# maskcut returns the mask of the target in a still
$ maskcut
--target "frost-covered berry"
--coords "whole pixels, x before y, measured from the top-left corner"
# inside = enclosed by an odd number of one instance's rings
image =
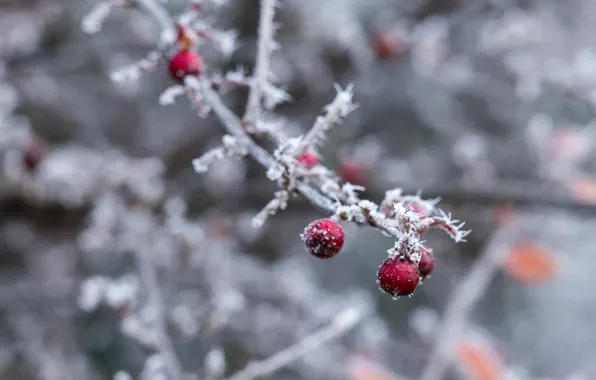
[[[390,257],[383,262],[378,271],[378,282],[382,290],[396,297],[410,295],[414,292],[418,285],[420,280],[420,273],[417,265],[404,257]]]
[[[189,50],[182,50],[170,58],[169,65],[169,71],[172,77],[182,82],[185,76],[190,75],[196,76],[200,75],[204,68],[203,60],[200,55]]]
[[[421,250],[421,258],[419,262],[418,268],[421,275],[423,279],[431,274],[434,268],[435,260],[431,250],[421,247],[420,252]]]
[[[319,162],[318,158],[315,154],[308,152],[302,154],[297,157],[297,162],[303,166],[307,169],[311,169],[316,166]]]
[[[309,253],[314,256],[323,259],[330,258],[338,254],[342,247],[344,242],[344,230],[338,223],[328,218],[324,218],[312,222],[306,227],[302,236],[306,248]]]
[[[25,146],[23,150],[22,157],[24,165],[30,170],[35,170],[43,160],[47,153],[48,148],[45,142],[39,138],[34,136]]]

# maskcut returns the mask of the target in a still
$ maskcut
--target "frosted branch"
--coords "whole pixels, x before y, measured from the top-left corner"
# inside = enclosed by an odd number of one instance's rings
[[[193,160],[192,162],[195,172],[202,173],[207,171],[209,166],[216,161],[224,158],[227,156],[233,156],[244,157],[247,153],[243,147],[239,145],[234,137],[226,135],[222,138],[223,142],[223,145],[219,147],[209,150],[200,157]]]
[[[325,114],[317,117],[316,121],[310,131],[305,135],[301,149],[298,153],[304,152],[305,150],[318,144],[325,138],[325,133],[335,124],[341,122],[341,119],[357,107],[352,103],[353,91],[353,85],[349,84],[345,89],[341,89],[337,84],[335,87],[337,94],[332,103],[331,103],[324,108]]]
[[[269,216],[275,215],[278,212],[276,211],[285,209],[290,198],[289,192],[285,190],[281,190],[276,192],[274,197],[258,214],[253,217],[252,224],[254,228],[259,228],[265,223]]]
[[[132,64],[125,66],[114,71],[110,75],[110,79],[115,82],[130,81],[138,80],[142,73],[154,70],[159,64],[159,61],[161,57],[159,53],[155,52],[151,52],[147,57],[136,62]]]
[[[147,302],[149,307],[153,308],[155,317],[154,324],[158,350],[159,349],[167,370],[172,380],[181,380],[185,379],[182,367],[176,355],[173,344],[167,332],[166,312],[163,305],[163,298],[158,279],[157,270],[150,258],[146,257],[144,251],[138,250],[134,250],[135,257],[139,270],[139,275],[147,293],[148,300]]]
[[[176,36],[176,28],[174,22],[165,8],[155,0],[137,0],[139,5],[147,11],[156,21],[160,26],[161,30],[160,41],[161,44],[167,46],[175,42]]]
[[[506,256],[511,234],[518,229],[514,226],[497,231],[488,244],[486,248],[465,277],[453,292],[453,296],[448,305],[445,312],[442,331],[439,336],[420,378],[420,380],[432,380],[441,379],[448,368],[453,359],[451,355],[455,351],[457,340],[461,334],[470,313],[474,305],[485,293],[500,265]]]
[[[362,320],[364,313],[359,309],[352,307],[344,310],[337,315],[329,325],[321,329],[292,346],[260,362],[252,362],[243,370],[228,378],[228,380],[249,380],[266,376],[286,366],[317,349],[328,342],[341,336],[353,328]]]
[[[430,217],[423,218],[418,226],[418,230],[420,234],[424,233],[430,228],[437,228],[442,230],[448,234],[456,243],[461,242],[466,242],[465,238],[469,235],[470,231],[463,230],[465,223],[458,220],[452,219],[451,214],[446,214],[443,210],[438,210],[439,215]]]
[[[81,23],[81,27],[84,32],[90,34],[94,34],[100,31],[103,23],[110,13],[114,5],[116,4],[105,1],[101,1],[96,4],[93,7],[83,18]]]
[[[248,98],[246,110],[243,118],[244,122],[253,123],[259,118],[262,97],[268,82],[271,54],[275,46],[274,39],[274,34],[275,30],[274,26],[275,4],[276,0],[261,0],[260,17],[258,32],[257,55],[251,88]]]

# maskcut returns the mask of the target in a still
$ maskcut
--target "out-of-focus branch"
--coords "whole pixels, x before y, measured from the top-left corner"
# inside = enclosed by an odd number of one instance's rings
[[[167,332],[166,311],[164,310],[162,293],[158,279],[157,270],[150,258],[144,256],[145,252],[138,250],[134,250],[141,280],[146,290],[148,299],[148,304],[155,310],[155,315],[154,326],[158,340],[157,345],[163,357],[167,367],[167,371],[173,380],[184,380],[184,372],[175,352],[172,342]]]
[[[274,30],[275,0],[261,0],[260,17],[258,32],[257,55],[253,77],[250,87],[246,109],[243,119],[245,122],[252,123],[258,118],[261,107],[261,102],[264,91],[264,87],[267,83],[270,64],[271,55],[274,45]]]
[[[175,39],[176,33],[175,26],[170,16],[163,6],[162,6],[154,0],[137,0],[139,5],[152,15],[155,20],[159,23],[161,30],[161,43],[166,44],[173,43]]]
[[[286,366],[299,359],[305,355],[311,353],[321,346],[334,339],[338,338],[357,325],[361,320],[364,315],[362,311],[356,308],[348,308],[336,316],[331,323],[293,345],[262,361],[249,363],[247,367],[228,378],[228,380],[249,380],[262,377],[270,374]]]
[[[417,186],[413,184],[405,184],[401,186],[406,194],[416,194],[420,189],[424,198],[440,198],[443,202],[454,205],[490,205],[494,203],[509,203],[519,206],[539,206],[572,210],[591,214],[596,213],[596,205],[581,202],[549,186],[540,183],[511,181],[507,180],[490,187],[486,187],[463,185],[456,182],[428,187]],[[263,203],[267,201],[270,192],[262,182],[256,181],[246,188],[250,191],[246,195],[247,200],[256,203]],[[367,193],[371,199],[380,199],[385,195],[381,190],[368,187]]]
[[[517,230],[515,224],[496,232],[487,245],[484,251],[474,264],[466,276],[452,293],[453,295],[446,309],[444,317],[443,328],[422,372],[419,380],[437,380],[442,379],[445,372],[453,360],[452,354],[455,353],[457,341],[463,330],[470,313],[476,303],[485,292],[506,255],[508,246],[511,242],[511,234]]]

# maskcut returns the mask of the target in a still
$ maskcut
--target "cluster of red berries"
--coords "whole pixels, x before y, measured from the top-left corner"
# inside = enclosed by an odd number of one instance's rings
[[[395,297],[402,296],[411,295],[422,280],[431,274],[434,268],[434,257],[431,251],[421,246],[421,258],[418,264],[413,262],[408,258],[404,256],[389,257],[382,263],[377,274],[379,284],[382,290],[390,294]],[[327,259],[333,257],[339,253],[343,245],[345,236],[343,228],[336,221],[326,218],[313,221],[306,227],[302,235],[303,240],[306,248],[309,253],[314,256],[321,259]]]

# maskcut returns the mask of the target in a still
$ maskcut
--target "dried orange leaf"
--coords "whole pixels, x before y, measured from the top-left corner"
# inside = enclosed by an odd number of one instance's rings
[[[572,181],[570,184],[570,190],[573,197],[579,201],[586,204],[596,204],[596,178],[588,177],[582,177]]]
[[[467,374],[469,379],[474,380],[500,380],[504,378],[504,371],[503,366],[499,358],[490,348],[476,342],[469,341],[465,341],[459,344],[457,352],[457,362],[465,374]]]
[[[503,266],[504,271],[510,276],[521,283],[530,284],[540,283],[549,279],[557,274],[558,263],[552,254],[534,242],[523,242],[515,245],[508,254]]]

